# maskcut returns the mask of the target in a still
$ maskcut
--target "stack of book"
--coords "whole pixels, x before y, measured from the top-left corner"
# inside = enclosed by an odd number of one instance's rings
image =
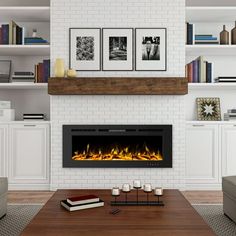
[[[195,44],[219,44],[219,41],[217,37],[213,37],[213,35],[195,35]]]
[[[186,25],[186,44],[190,45],[195,44],[195,37],[194,39],[195,31],[195,25],[193,24],[191,24],[187,22]]]
[[[45,114],[40,114],[32,113],[28,114],[30,113],[25,114],[27,113],[23,114],[23,120],[27,120],[28,121],[32,120],[33,121],[38,120],[36,121],[42,120],[42,121],[46,119],[46,118]]]
[[[224,120],[227,121],[236,121],[236,109],[231,109],[227,110],[227,113],[224,113]]]
[[[40,37],[26,37],[24,40],[25,44],[28,45],[28,44],[33,45],[41,45],[48,44],[50,43],[46,40]]]
[[[29,72],[25,71],[26,72],[21,71],[23,72],[17,72],[17,71],[13,73],[12,78],[12,82],[32,82],[30,83],[34,82],[35,78],[34,74],[33,72]]]
[[[84,195],[86,196],[71,197],[61,201],[61,205],[66,209],[69,211],[74,211],[86,209],[100,207],[104,206],[104,202],[96,196],[94,195]]]
[[[0,44],[24,44],[24,27],[21,27],[14,22],[15,21],[10,21],[10,23],[9,24],[5,24],[1,25],[0,30]]]
[[[212,83],[213,81],[213,64],[207,61],[206,62],[202,56],[201,56],[199,57],[190,63],[186,65],[186,74],[189,83]]]
[[[232,76],[227,77],[223,76],[225,77],[217,77],[215,80],[216,83],[236,83],[236,77],[230,77]]]
[[[50,60],[43,60],[43,62],[41,63],[37,63],[39,64],[35,65],[35,83],[47,83],[48,81],[49,76],[50,78]]]

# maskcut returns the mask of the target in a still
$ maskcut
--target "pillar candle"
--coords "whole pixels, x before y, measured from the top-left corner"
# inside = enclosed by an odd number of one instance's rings
[[[140,188],[141,186],[141,181],[139,180],[134,180],[133,183],[134,188]]]
[[[122,189],[123,192],[130,192],[131,188],[129,184],[123,184]]]
[[[152,190],[152,188],[151,184],[144,184],[143,188],[145,192],[151,192]]]
[[[154,194],[158,196],[164,195],[163,194],[163,189],[161,187],[157,187],[156,189],[155,187]]]

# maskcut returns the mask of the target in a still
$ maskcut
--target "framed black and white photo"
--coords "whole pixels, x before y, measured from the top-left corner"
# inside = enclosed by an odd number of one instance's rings
[[[10,83],[11,81],[11,70],[12,64],[11,60],[0,60],[0,83]]]
[[[133,29],[131,28],[102,28],[103,34],[103,70],[106,71],[129,71],[133,70]]]
[[[70,33],[70,50],[69,63],[71,68],[75,69],[77,71],[97,71],[101,70],[101,29],[97,28],[71,28],[69,29]]]
[[[167,37],[166,28],[137,28],[135,29],[136,41],[135,49],[136,55],[136,70],[139,71],[166,71],[167,51]]]

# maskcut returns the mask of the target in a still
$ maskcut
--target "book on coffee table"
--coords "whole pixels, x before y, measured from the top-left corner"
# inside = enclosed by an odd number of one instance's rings
[[[67,200],[62,200],[61,203],[62,206],[69,211],[74,211],[87,209],[91,208],[95,208],[104,206],[104,201],[100,200],[98,201],[100,202],[90,203],[83,204],[73,205],[69,204]]]
[[[83,196],[71,197],[67,198],[67,202],[72,205],[84,204],[89,203],[99,202],[99,198],[97,196],[93,195],[85,195]]]

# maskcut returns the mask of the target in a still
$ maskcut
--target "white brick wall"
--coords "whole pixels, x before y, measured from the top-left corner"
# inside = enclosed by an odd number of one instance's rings
[[[185,188],[185,104],[183,96],[51,96],[52,143],[51,182],[51,189],[64,188],[109,188],[115,185],[119,185],[124,182],[130,182],[135,178],[140,178],[144,182],[149,182],[155,185],[159,185],[170,188]],[[70,27],[166,27],[168,36],[168,68],[167,72],[79,72],[80,76],[167,76],[184,76],[185,53],[184,44],[184,27],[185,17],[184,0],[81,0],[51,0],[52,9],[51,12],[51,42],[52,46],[51,53],[52,62],[58,57],[64,58],[68,65],[69,50],[68,35]],[[126,168],[74,169],[62,168],[62,123],[85,124],[173,124],[173,169]]]

